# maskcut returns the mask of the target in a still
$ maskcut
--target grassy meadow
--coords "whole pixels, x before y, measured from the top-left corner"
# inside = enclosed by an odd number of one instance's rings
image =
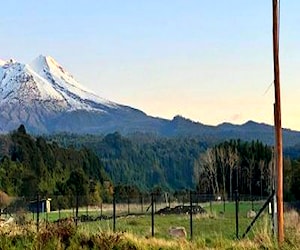
[[[61,211],[60,214],[56,211],[47,214],[41,214],[39,232],[36,232],[36,225],[32,213],[26,217],[27,223],[23,225],[13,224],[0,227],[0,249],[146,249],[266,249],[279,249],[274,238],[272,233],[270,216],[266,211],[259,219],[245,239],[236,239],[235,214],[235,203],[226,203],[225,212],[223,210],[223,203],[214,203],[212,204],[203,204],[208,212],[205,214],[193,215],[193,240],[190,239],[190,217],[188,214],[178,215],[155,215],[155,237],[151,237],[151,214],[122,216],[117,218],[116,223],[116,233],[113,232],[112,219],[89,222],[79,222],[76,229],[74,222],[54,223],[60,216],[61,218],[73,216],[74,210]],[[285,214],[285,222],[286,240],[280,249],[299,249],[300,239],[300,221],[299,214],[293,210]],[[252,204],[247,202],[240,202],[239,213],[239,237],[243,234],[251,221],[246,215],[248,211],[252,208]],[[167,233],[170,226],[182,226],[186,228],[187,236],[185,239],[174,239]],[[99,211],[91,208],[80,208],[80,214],[88,214],[93,217],[99,215]],[[108,215],[112,214],[108,204],[107,209],[103,209],[102,213]],[[256,212],[262,205],[262,203],[253,203]],[[126,215],[126,207],[124,204],[124,211],[118,209],[118,214],[122,213]],[[133,205],[132,212],[134,212]]]
[[[223,203],[214,203],[211,208],[209,204],[205,204],[207,212],[207,214],[201,214],[193,215],[193,238],[217,238],[236,239],[235,211],[235,203],[227,203],[225,207],[225,212],[223,212]],[[132,215],[119,217],[116,221],[116,231],[125,232],[140,236],[149,237],[151,236],[151,214],[149,213],[143,215]],[[185,214],[183,215],[155,215],[154,220],[154,225],[155,237],[158,238],[170,239],[168,232],[169,227],[184,226],[187,232],[187,238],[190,239],[190,214]],[[113,225],[111,220],[103,220],[92,222],[79,224],[78,229],[93,234],[103,231],[112,231]],[[241,202],[239,208],[239,229],[240,235],[244,232],[252,220],[246,217],[247,211],[251,210],[251,203]],[[264,219],[260,218],[257,224],[259,225],[266,220],[269,216],[266,215]],[[258,209],[260,204],[256,203],[253,206]],[[91,211],[88,214],[93,215]],[[253,234],[251,231],[249,235]]]

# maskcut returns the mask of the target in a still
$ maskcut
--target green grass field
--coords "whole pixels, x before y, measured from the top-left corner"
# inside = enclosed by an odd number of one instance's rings
[[[193,240],[190,242],[190,218],[189,214],[176,215],[155,215],[155,237],[151,237],[151,214],[149,213],[142,215],[126,215],[127,210],[125,205],[123,210],[118,207],[118,215],[124,214],[116,219],[116,232],[113,233],[113,219],[88,222],[79,222],[76,229],[74,223],[63,223],[59,224],[50,222],[62,218],[75,216],[73,210],[55,211],[47,214],[40,214],[40,230],[36,234],[36,229],[35,220],[33,220],[33,214],[28,214],[28,218],[32,223],[25,225],[25,229],[17,225],[14,227],[0,227],[0,249],[140,249],[144,250],[173,249],[274,249],[299,249],[300,240],[300,218],[298,213],[294,211],[287,214],[286,226],[286,233],[287,237],[284,245],[279,248],[272,234],[270,215],[265,211],[245,239],[241,240],[236,239],[235,210],[235,203],[226,203],[225,210],[222,203],[215,202],[211,204],[201,204],[208,212],[207,214],[197,215],[193,215]],[[246,213],[252,208],[252,204],[248,202],[241,202],[239,209],[239,235],[241,236],[245,231],[252,219],[247,218]],[[187,234],[187,239],[175,239],[168,235],[168,229],[172,226],[182,226],[186,228]],[[81,208],[79,215],[84,215],[88,214],[95,217],[99,215],[100,211],[96,208],[92,209]],[[107,206],[107,208],[101,212],[107,215],[112,215],[111,206]],[[263,204],[261,203],[254,203],[254,210],[258,211]],[[139,210],[134,210],[132,205],[131,212],[139,212]],[[49,223],[45,223],[46,219]]]
[[[224,210],[224,204],[220,202],[200,204],[206,209],[207,214],[201,215],[193,215],[193,239],[199,238],[210,239],[219,238],[232,239],[236,238],[235,203],[231,202],[225,203],[225,213]],[[117,208],[117,216],[123,215],[116,219],[116,231],[121,232],[127,232],[135,235],[147,237],[151,237],[151,216],[150,211],[143,215],[127,215],[128,210],[127,205],[119,205]],[[170,226],[182,226],[186,228],[187,236],[189,240],[191,235],[190,226],[190,214],[182,215],[155,215],[154,220],[154,225],[155,237],[160,238],[169,239],[168,230]],[[101,232],[113,232],[113,219],[101,220],[90,222],[82,222],[78,223],[78,227],[79,231],[95,234]],[[247,212],[252,208],[252,202],[239,202],[239,237],[243,234],[250,223],[252,219],[246,217]],[[47,213],[40,214],[40,221],[54,221],[63,218],[75,216],[75,210],[63,210],[62,212],[54,211]],[[86,214],[95,218],[101,214],[100,210],[96,209],[79,208],[79,217]],[[269,217],[266,210],[263,217],[262,215],[248,235],[250,239],[261,224],[266,222]],[[102,212],[103,215],[112,216],[112,207],[107,206]],[[130,210],[131,213],[140,213],[139,206],[131,205]],[[253,204],[254,211],[258,211],[262,206],[263,202],[257,202]],[[35,215],[31,217],[36,219]]]

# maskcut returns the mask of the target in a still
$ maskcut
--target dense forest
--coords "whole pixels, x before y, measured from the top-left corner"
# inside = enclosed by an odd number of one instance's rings
[[[0,139],[1,160],[0,165],[0,190],[12,196],[34,196],[38,192],[42,195],[87,195],[93,200],[98,201],[102,200],[109,201],[113,192],[113,188],[117,191],[131,193],[150,192],[154,190],[177,191],[196,189],[200,192],[224,196],[230,198],[237,187],[241,194],[248,194],[252,196],[266,196],[271,192],[273,180],[273,149],[269,146],[265,145],[258,141],[250,141],[232,140],[212,145],[195,138],[164,138],[143,134],[135,134],[128,137],[121,136],[118,132],[104,136],[62,134],[34,137],[27,134],[24,126],[20,126],[17,130],[7,135],[2,135]],[[284,184],[285,200],[291,200],[300,199],[299,185],[300,181],[300,161],[296,159],[284,158]]]
[[[273,186],[273,167],[274,169],[272,148],[257,141],[247,142],[243,142],[239,140],[231,140],[217,145],[208,149],[207,151],[201,154],[195,163],[194,167],[196,179],[198,180],[197,188],[198,188],[200,192],[208,192],[227,197],[232,197],[234,190],[238,190],[239,193],[253,195],[262,197],[270,194]]]
[[[129,137],[122,136],[118,133],[113,133],[103,137],[99,136],[80,136],[63,134],[52,136],[48,139],[65,146],[70,146],[79,148],[83,147],[87,147],[93,150],[101,160],[106,171],[116,185],[128,185],[135,186],[142,191],[147,191],[157,187],[167,191],[172,191],[182,189],[192,189],[195,185],[195,180],[193,179],[194,163],[200,153],[206,151],[207,144],[199,140],[191,138],[163,138],[140,134],[136,134]]]
[[[134,186],[141,190],[152,190],[157,187],[171,191],[195,189],[202,193],[212,193],[230,198],[237,187],[240,193],[258,197],[267,196],[271,192],[273,180],[273,148],[258,141],[229,140],[215,145],[196,138],[165,138],[144,134],[136,134],[126,137],[122,136],[118,133],[102,136],[82,136],[66,134],[59,134],[46,138],[67,147],[71,145],[79,148],[83,146],[88,147],[97,154],[103,163],[106,171],[116,185]],[[284,160],[285,196],[286,200],[300,199],[298,187],[300,179],[300,161],[296,158],[291,158],[289,153]],[[290,147],[289,152],[296,152]]]
[[[45,139],[41,137],[34,138],[27,134],[25,128],[22,124],[17,130],[6,136],[2,136],[1,141],[1,147],[2,157],[0,165],[0,189],[11,196],[16,196],[35,197],[38,192],[41,196],[62,195],[88,195],[93,199],[99,200],[100,197],[104,198],[109,196],[111,183],[99,159],[92,151],[85,148],[80,149],[66,148],[59,147],[57,143],[47,143]]]
[[[208,192],[223,195],[228,197],[232,197],[234,190],[238,190],[239,193],[257,197],[264,197],[270,194],[272,189],[274,189],[276,173],[274,159],[274,148],[263,144],[258,141],[245,142],[238,140],[230,140],[209,148],[203,153],[199,157],[195,164],[195,176],[198,181],[197,188],[200,192]],[[284,161],[284,201],[291,201],[300,200],[300,159],[293,159],[289,156],[285,156]]]

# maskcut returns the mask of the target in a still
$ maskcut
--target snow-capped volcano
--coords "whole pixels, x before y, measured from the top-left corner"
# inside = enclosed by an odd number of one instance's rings
[[[111,107],[116,106],[115,104],[99,97],[86,89],[82,86],[60,65],[52,58],[48,56],[47,57],[40,55],[29,64],[22,64],[14,61],[0,62],[1,67],[0,76],[1,81],[0,92],[1,103],[8,101],[10,103],[22,101],[31,103],[38,101],[51,102],[54,104],[47,109],[52,109],[52,111],[63,111],[86,110],[104,111],[100,108],[95,106],[91,102],[99,103]]]
[[[85,109],[89,110],[92,109],[96,109],[93,107],[89,104],[84,103],[85,100],[104,104],[111,107],[115,106],[115,104],[96,95],[92,91],[88,90],[77,82],[72,75],[68,72],[50,56],[39,56],[28,65],[37,73],[37,74],[50,83],[57,93],[59,93],[60,97],[64,99],[68,102],[70,108],[75,109]]]
[[[0,59],[0,132],[5,133],[16,129],[23,123],[29,132],[37,134],[45,133],[62,132],[101,134],[111,133],[117,131],[123,134],[142,132],[165,136],[201,136],[204,140],[208,138],[216,141],[237,138],[244,140],[262,140],[266,143],[274,143],[274,131],[273,127],[250,122],[240,126],[224,124],[216,127],[194,122],[179,116],[169,120],[148,116],[143,112],[134,108],[109,101],[98,96],[84,87],[64,68],[51,57],[39,56],[28,64],[20,63],[12,59],[6,60]],[[284,145],[290,145],[299,144],[299,132],[284,130]]]
[[[14,129],[21,123],[25,124],[30,129],[35,132],[43,132],[67,130],[71,127],[75,130],[79,128],[83,130],[90,131],[90,126],[94,129],[102,125],[96,122],[107,121],[121,120],[132,115],[147,116],[142,112],[126,106],[120,105],[102,98],[98,96],[81,85],[78,81],[50,56],[44,56],[40,55],[29,64],[24,64],[11,60],[5,61],[0,59],[0,130],[7,131]],[[73,119],[76,115],[77,119],[86,122],[82,128],[77,126],[82,122],[75,124]],[[92,119],[92,124],[88,123]]]

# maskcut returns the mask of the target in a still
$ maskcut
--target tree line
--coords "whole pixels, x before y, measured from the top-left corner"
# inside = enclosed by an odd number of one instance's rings
[[[66,148],[62,148],[56,142],[49,143],[42,137],[35,138],[27,134],[25,128],[22,124],[17,130],[6,136],[1,139],[2,151],[1,149],[2,156],[0,164],[0,189],[9,195],[13,196],[33,198],[39,193],[41,196],[50,197],[54,195],[71,196],[77,195],[88,196],[91,201],[97,202],[101,199],[107,200],[111,199],[112,182],[106,173],[100,160],[92,151],[86,148],[76,149],[70,147]],[[66,199],[63,203],[71,202]],[[63,205],[68,207],[68,204]]]
[[[84,136],[60,134],[48,137],[48,140],[54,141],[67,147],[71,146],[76,147],[87,147],[93,150],[101,160],[106,171],[115,185],[127,185],[134,186],[143,192],[158,188],[167,191],[171,191],[183,189],[193,189],[195,185],[193,177],[193,172],[194,162],[201,152],[205,151],[207,147],[207,143],[194,138],[165,138],[152,136],[145,134],[134,134],[129,137],[125,137],[116,132],[105,136],[93,136],[92,138],[88,135]]]
[[[201,193],[220,195],[230,198],[236,189],[241,193],[251,196],[264,197],[270,194],[273,187],[273,174],[274,162],[273,147],[258,141],[243,141],[238,139],[221,142],[215,145],[208,141],[194,137],[163,138],[147,134],[138,133],[126,137],[116,132],[105,136],[82,136],[66,134],[59,134],[53,135],[48,138],[66,146],[74,145],[79,148],[83,146],[88,147],[96,153],[103,163],[105,169],[115,185],[124,190],[138,190],[142,192],[156,190],[183,192],[193,189],[197,189]],[[300,172],[300,160],[293,159],[288,155],[284,161],[285,200],[300,199],[297,194],[299,190]]]
[[[197,187],[200,192],[208,192],[225,197],[232,198],[234,192],[236,189],[240,193],[258,196],[264,196],[269,195],[273,187],[273,167],[274,169],[272,148],[257,141],[247,142],[243,142],[239,140],[230,140],[210,148],[199,156],[194,165],[194,172],[197,180]]]
[[[44,196],[59,195],[67,196],[76,195],[88,196],[93,202],[106,201],[111,201],[114,190],[125,196],[136,196],[142,193],[167,191],[181,193],[185,193],[189,190],[197,190],[201,193],[219,195],[231,198],[236,188],[240,193],[255,196],[265,196],[271,193],[273,176],[273,148],[258,141],[249,142],[238,140],[232,140],[213,145],[196,138],[165,138],[144,134],[136,134],[126,137],[116,133],[109,134],[104,136],[63,134],[33,137],[27,134],[24,126],[20,126],[17,130],[0,138],[0,151],[1,155],[0,168],[0,190],[5,192],[11,196],[34,196],[37,192]],[[284,163],[284,191],[286,200],[292,200],[299,199],[300,161],[295,159],[285,158]]]

